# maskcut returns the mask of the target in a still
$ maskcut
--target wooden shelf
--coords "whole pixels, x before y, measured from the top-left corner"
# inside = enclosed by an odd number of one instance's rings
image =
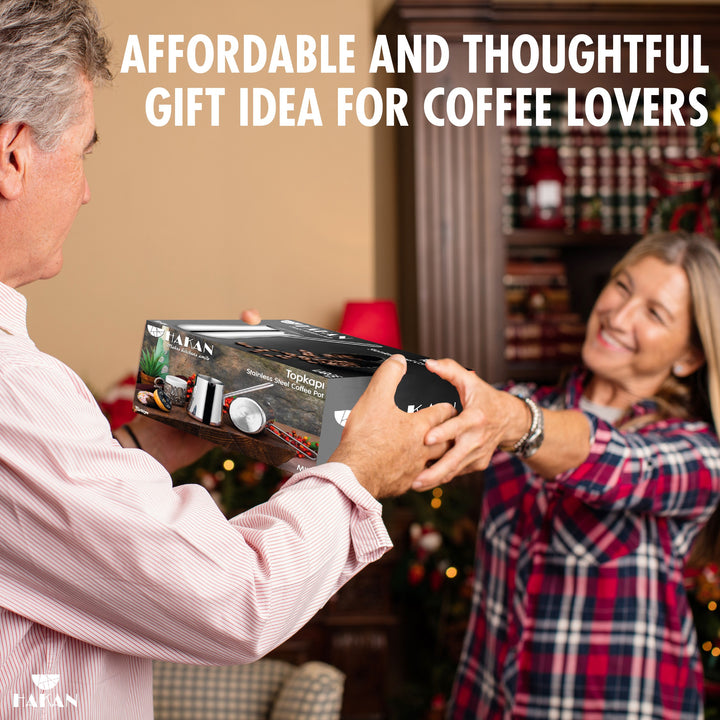
[[[533,229],[516,229],[504,236],[508,247],[558,247],[579,248],[586,247],[590,248],[600,246],[604,247],[621,248],[629,247],[641,236],[635,233],[631,234],[592,232],[574,232]]]

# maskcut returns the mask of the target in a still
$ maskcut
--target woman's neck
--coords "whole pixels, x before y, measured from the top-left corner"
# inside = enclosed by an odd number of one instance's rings
[[[583,396],[589,401],[599,405],[626,410],[628,409],[641,398],[614,383],[607,382],[595,375],[593,375],[583,392]]]

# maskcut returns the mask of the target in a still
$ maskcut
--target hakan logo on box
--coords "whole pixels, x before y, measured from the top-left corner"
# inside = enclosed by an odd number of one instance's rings
[[[345,427],[345,425],[350,414],[351,410],[336,410],[334,413],[334,417],[336,421],[341,427]],[[423,405],[408,405],[407,409],[407,413],[411,414],[416,412],[423,408]],[[455,406],[455,403],[452,404]]]
[[[185,334],[173,332],[168,327],[164,326],[159,327],[147,322],[146,327],[148,334],[155,338],[164,338],[170,348],[179,349],[188,349],[209,355],[213,355],[214,351],[214,345]]]

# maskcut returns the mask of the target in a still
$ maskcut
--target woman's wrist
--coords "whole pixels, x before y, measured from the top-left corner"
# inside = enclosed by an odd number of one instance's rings
[[[516,394],[511,392],[525,405],[530,416],[530,421],[529,425],[522,436],[511,445],[503,444],[499,446],[502,450],[516,454],[522,458],[527,459],[534,455],[539,449],[544,439],[544,418],[543,411],[531,397],[522,393]]]
[[[506,393],[509,399],[508,406],[509,411],[507,415],[507,426],[502,440],[498,446],[501,450],[508,451],[515,451],[517,447],[527,436],[531,428],[533,419],[532,412],[525,401],[519,397],[510,393]]]

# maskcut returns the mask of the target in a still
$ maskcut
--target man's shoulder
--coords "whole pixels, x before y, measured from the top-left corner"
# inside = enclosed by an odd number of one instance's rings
[[[0,338],[0,387],[14,386],[19,389],[24,388],[40,398],[51,386],[58,389],[67,388],[91,396],[90,392],[77,374],[59,359],[38,349],[30,339],[16,336],[8,338],[4,336]]]
[[[20,336],[9,336],[1,335],[0,340],[0,367],[5,372],[11,372],[16,369],[31,368],[60,368],[65,365],[56,358],[38,349],[36,345],[29,338]]]

